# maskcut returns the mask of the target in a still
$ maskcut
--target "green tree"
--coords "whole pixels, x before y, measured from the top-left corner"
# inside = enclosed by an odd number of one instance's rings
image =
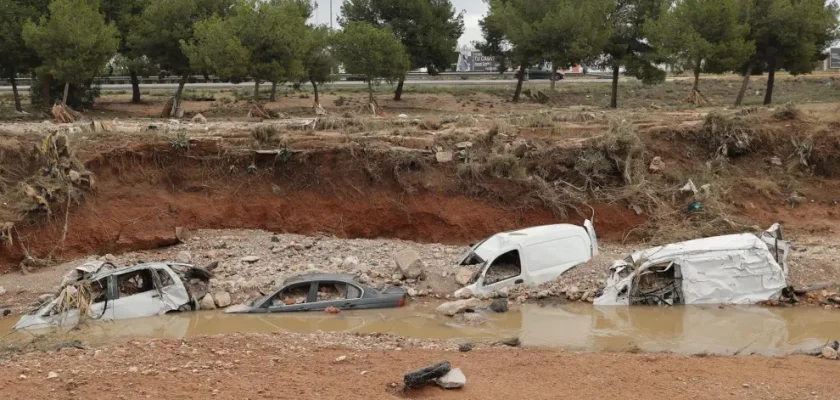
[[[646,84],[658,83],[664,81],[666,73],[657,66],[666,61],[644,35],[644,24],[653,23],[661,17],[667,10],[672,0],[614,0],[609,15],[609,23],[612,27],[612,33],[603,50],[603,56],[599,63],[612,71],[612,86],[610,108],[617,108],[618,83],[621,69],[625,69],[625,75],[636,77]]]
[[[139,20],[141,15],[149,0],[101,0],[100,9],[105,16],[107,22],[113,22],[119,30],[120,36],[120,43],[118,52],[120,56],[122,65],[126,67],[131,80],[132,88],[132,102],[137,103],[141,101],[141,95],[139,84],[138,72],[146,72],[143,70],[148,70],[148,60],[129,46],[128,37],[133,27]]]
[[[0,77],[8,79],[12,86],[16,111],[23,111],[16,79],[18,75],[28,73],[38,66],[39,62],[37,55],[33,49],[26,46],[22,37],[22,32],[25,22],[33,19],[37,19],[41,14],[40,10],[46,9],[49,0],[0,0],[0,56]]]
[[[337,66],[336,60],[330,47],[330,43],[332,34],[328,28],[323,26],[313,26],[308,28],[306,39],[306,51],[303,58],[303,67],[305,71],[304,79],[313,85],[314,97],[314,102],[313,106],[316,112],[324,112],[320,104],[319,91],[319,86],[331,81],[334,79],[332,73]]]
[[[464,32],[463,13],[457,13],[449,0],[348,0],[342,5],[340,23],[343,27],[352,22],[366,22],[379,27],[389,27],[404,45],[410,57],[412,69],[425,68],[431,76],[445,70],[457,60],[456,48],[458,40]],[[400,101],[404,84],[404,78],[400,78],[393,98]]]
[[[389,28],[378,28],[372,24],[361,22],[353,22],[345,25],[344,29],[335,35],[334,44],[334,50],[338,60],[343,64],[346,71],[351,74],[363,76],[368,85],[369,95],[369,104],[372,111],[376,114],[378,106],[374,97],[373,82],[380,79],[393,82],[403,78],[410,67],[411,63],[403,45]]]
[[[754,43],[746,39],[749,28],[740,18],[740,0],[678,0],[673,8],[659,19],[647,25],[646,30],[649,41],[659,48],[661,53],[667,56],[670,64],[681,70],[691,69],[694,74],[693,88],[688,100],[693,103],[700,104],[703,97],[699,90],[699,80],[701,72],[719,74],[738,69],[749,57],[754,47]]]
[[[742,17],[749,27],[748,39],[755,43],[755,47],[750,58],[741,69],[744,79],[735,104],[740,105],[752,74],[768,73],[764,104],[771,104],[775,79],[775,72],[780,69],[784,69],[793,75],[809,73],[813,70],[817,62],[825,59],[827,55],[825,51],[838,37],[838,7],[836,3],[819,0],[744,0],[742,6]]]
[[[146,56],[162,69],[181,77],[170,110],[164,110],[165,116],[179,110],[181,97],[185,85],[191,73],[204,71],[195,71],[191,68],[189,59],[182,49],[181,41],[188,42],[193,39],[195,23],[215,15],[220,16],[226,15],[232,7],[234,0],[150,0],[140,17],[132,27],[127,40],[128,46],[138,53]]]
[[[104,17],[99,11],[98,0],[54,0],[49,6],[49,16],[40,17],[40,23],[28,22],[23,26],[23,36],[25,43],[36,51],[42,61],[42,65],[37,69],[43,76],[55,78],[65,83],[62,105],[66,105],[70,83],[79,84],[91,79],[101,72],[109,60],[117,51],[119,44],[119,32],[114,24],[107,24]],[[49,96],[45,96],[45,101],[49,101]]]
[[[267,2],[256,0],[239,0],[229,15],[223,18],[216,15],[195,25],[193,40],[182,42],[183,51],[188,55],[193,69],[212,72],[223,77],[248,76],[255,80],[254,100],[259,101],[259,86],[261,81],[275,82],[282,79],[296,78],[304,74],[302,60],[306,47],[308,9],[302,7],[300,2],[293,0],[275,0]]]

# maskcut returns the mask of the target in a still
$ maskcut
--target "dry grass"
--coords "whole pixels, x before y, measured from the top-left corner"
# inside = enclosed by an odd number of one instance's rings
[[[272,145],[278,143],[278,134],[281,133],[281,129],[277,126],[273,125],[261,125],[256,127],[252,130],[251,135],[259,144],[264,145]]]
[[[726,157],[734,157],[746,154],[751,148],[753,137],[753,131],[743,119],[725,114],[719,111],[712,111],[706,115],[697,136],[714,155]]]
[[[519,121],[519,126],[529,128],[549,128],[554,126],[554,123],[550,115],[546,113],[535,113],[522,117]]]
[[[783,120],[795,120],[800,119],[802,112],[798,109],[794,103],[789,102],[779,107],[774,111],[773,115],[776,119]]]
[[[485,167],[489,175],[498,178],[504,178],[517,180],[521,180],[527,178],[527,172],[516,157],[510,154],[504,154],[502,155],[491,155],[486,161]]]
[[[777,183],[767,178],[744,178],[742,181],[745,185],[758,193],[765,198],[771,199],[782,195],[782,189]]]

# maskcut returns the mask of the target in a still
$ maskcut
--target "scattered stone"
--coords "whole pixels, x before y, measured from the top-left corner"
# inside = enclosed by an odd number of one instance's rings
[[[279,243],[280,241],[279,237],[275,236],[272,236],[270,239],[271,242],[275,243]]]
[[[498,290],[498,297],[503,298],[507,298],[510,294],[509,288],[508,287],[504,287]]]
[[[822,358],[829,359],[833,360],[838,358],[838,354],[836,350],[829,346],[825,346],[822,350],[821,355]]]
[[[471,290],[466,288],[464,288],[460,290],[459,289],[458,294],[459,298],[464,299],[469,299],[473,297],[473,294]]]
[[[549,291],[547,290],[542,290],[538,292],[535,297],[537,299],[543,299],[549,297]]]
[[[664,170],[665,166],[665,164],[661,157],[657,156],[652,159],[652,160],[649,166],[649,170],[652,172],[658,172]]]
[[[213,294],[213,298],[217,307],[222,308],[228,307],[231,303],[231,295],[225,291],[220,291],[222,292],[217,292]]]
[[[506,298],[501,298],[494,300],[490,305],[490,310],[497,313],[503,313],[508,311],[508,299]]]
[[[460,344],[458,348],[459,352],[468,352],[472,350],[474,348],[473,347],[471,343],[462,343],[464,344]]]
[[[27,378],[27,376],[23,374],[21,374],[20,376],[19,374],[19,379],[22,380],[26,380]]]
[[[774,156],[769,159],[770,164],[774,166],[779,166],[779,167],[783,166],[783,163],[780,157]]]
[[[517,347],[521,345],[521,341],[520,341],[519,337],[511,337],[502,340],[498,343],[508,346],[513,347]]]
[[[0,286],[0,295],[4,295],[6,293],[6,289],[4,287]]]
[[[411,389],[418,388],[430,383],[446,375],[451,369],[451,364],[447,361],[442,361],[442,362],[414,371],[404,374],[404,383],[406,388]]]
[[[371,279],[369,275],[365,273],[361,273],[363,274],[360,274],[358,279],[360,283],[365,284],[367,284],[371,282]]]
[[[752,386],[748,383],[743,383],[742,386],[743,388],[747,388],[747,389],[751,387]]]
[[[56,372],[52,371],[50,371],[47,376],[47,379],[54,379],[58,378],[58,374]]]
[[[420,277],[423,273],[424,265],[417,251],[410,248],[405,248],[397,253],[394,258],[398,268],[403,277],[413,279]]]
[[[341,268],[348,270],[352,270],[358,267],[358,266],[360,262],[358,258],[354,256],[348,256],[341,261]]]
[[[436,313],[448,316],[451,316],[468,311],[473,311],[477,309],[481,306],[481,301],[475,297],[470,299],[458,300],[443,303],[436,308]]]
[[[128,372],[131,373],[137,373],[138,371],[138,367],[134,366],[132,366],[128,368]]]
[[[335,362],[341,362],[347,359],[347,356],[345,355],[344,355],[337,357],[335,360]]]
[[[328,306],[324,311],[325,313],[330,314],[337,314],[341,312],[341,309],[338,308],[333,306]]]
[[[68,174],[68,176],[71,182],[75,184],[76,183],[78,183],[81,179],[81,174],[78,172],[74,170],[70,170]]]
[[[260,257],[256,256],[245,256],[240,259],[241,262],[246,263],[254,263],[259,260],[260,260]]]
[[[455,275],[455,280],[459,285],[464,286],[468,285],[474,274],[472,270],[465,268],[459,268]]]
[[[469,141],[463,141],[465,142],[460,142],[455,145],[457,147],[455,148],[462,149],[471,148],[473,145],[473,143]]]
[[[460,388],[464,386],[466,382],[466,378],[461,369],[459,368],[452,369],[442,377],[436,379],[434,382],[445,389],[455,389]]]
[[[207,119],[200,113],[196,114],[191,120],[192,123],[202,124],[206,124],[207,123]]]
[[[469,326],[480,326],[484,325],[488,322],[487,318],[482,315],[478,313],[472,312],[467,312],[461,313],[455,316],[458,320]]]
[[[175,260],[177,261],[175,262],[186,264],[190,264],[192,260],[192,256],[190,252],[186,251],[180,251],[176,256]]]
[[[186,227],[176,227],[175,230],[175,235],[178,241],[182,243],[184,243],[188,241],[191,237],[191,231]]]
[[[201,300],[199,305],[201,310],[212,310],[216,309],[216,307],[214,299],[211,294],[207,294]]]
[[[440,152],[436,152],[435,157],[436,155],[436,161],[439,163],[445,163],[452,162],[454,158],[454,156],[453,152],[449,151],[438,151]]]
[[[118,260],[117,259],[113,254],[108,253],[103,257],[104,261],[110,263],[114,265],[116,265]]]
[[[44,293],[46,294],[42,294],[37,297],[36,302],[39,304],[43,304],[53,300],[55,297],[55,295],[51,293]]]
[[[417,295],[418,294],[416,289],[412,288],[408,288],[406,291],[408,296],[412,297],[416,297]]]

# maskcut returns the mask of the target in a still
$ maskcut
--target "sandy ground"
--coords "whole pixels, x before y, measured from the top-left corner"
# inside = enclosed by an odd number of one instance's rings
[[[663,354],[598,353],[578,354],[546,349],[480,348],[468,353],[426,345],[391,351],[381,350],[394,338],[356,337],[354,348],[338,347],[325,338],[283,334],[275,335],[238,335],[201,337],[184,341],[153,341],[133,342],[100,349],[64,349],[58,352],[42,352],[20,355],[0,367],[0,383],[4,399],[65,399],[88,398],[131,399],[332,399],[341,398],[490,399],[513,398],[542,399],[572,398],[577,399],[840,399],[836,377],[840,371],[840,363],[806,356],[773,357],[745,356],[722,356],[694,357]],[[401,393],[403,373],[446,359],[465,372],[467,383],[463,389],[447,391],[436,387]]]

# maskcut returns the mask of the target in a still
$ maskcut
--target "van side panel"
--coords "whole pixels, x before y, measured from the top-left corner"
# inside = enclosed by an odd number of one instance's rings
[[[527,246],[522,249],[523,269],[524,274],[529,278],[531,284],[540,284],[554,279],[567,270],[590,259],[591,247],[588,235],[582,228],[579,235],[563,237]]]

